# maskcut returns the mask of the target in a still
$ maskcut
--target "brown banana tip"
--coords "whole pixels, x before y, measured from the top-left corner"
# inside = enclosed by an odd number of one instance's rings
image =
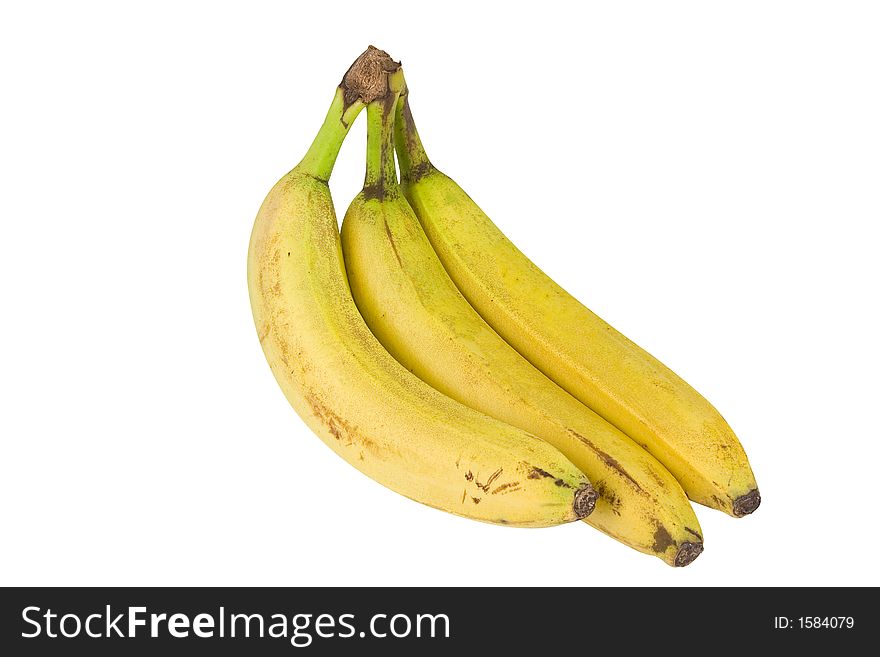
[[[680,546],[676,554],[674,561],[674,567],[685,567],[691,563],[704,551],[703,542],[683,542]]]
[[[733,503],[733,513],[735,517],[742,517],[752,513],[760,506],[761,500],[761,496],[757,488],[735,499]]]
[[[591,486],[584,484],[575,492],[573,504],[573,509],[575,514],[578,519],[582,519],[590,515],[594,510],[600,494]]]
[[[359,99],[366,104],[383,97],[388,93],[388,74],[397,71],[400,67],[400,63],[394,61],[386,52],[370,45],[353,63],[344,76],[340,86],[343,87],[345,104],[350,105]]]

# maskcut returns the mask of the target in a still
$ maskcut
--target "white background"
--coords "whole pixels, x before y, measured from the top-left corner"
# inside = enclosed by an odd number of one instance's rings
[[[0,460],[0,584],[157,585],[735,585],[877,584],[878,374],[878,222],[880,218],[880,21],[876,2],[507,3],[494,9],[479,3],[330,3],[6,3],[0,15],[0,182],[2,453]],[[690,568],[673,569],[616,543],[581,523],[541,531],[500,528],[445,515],[389,492],[339,459],[308,430],[284,400],[263,358],[250,316],[244,260],[252,221],[266,191],[305,153],[346,67],[371,42],[404,62],[420,131],[434,163],[457,180],[536,263],[609,322],[667,363],[713,402],[737,430],[750,456],[765,502],[754,516],[739,520],[699,507],[707,550]],[[362,118],[346,143],[331,185],[340,212],[361,186],[365,138]]]

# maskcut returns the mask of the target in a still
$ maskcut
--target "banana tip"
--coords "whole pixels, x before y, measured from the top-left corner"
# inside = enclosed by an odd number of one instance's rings
[[[573,509],[575,514],[578,519],[582,519],[590,515],[593,512],[600,494],[592,487],[585,484],[575,492],[573,504]]]
[[[761,500],[761,496],[757,488],[735,499],[733,503],[733,512],[736,517],[742,517],[752,513],[760,506]]]
[[[703,551],[704,547],[702,542],[683,542],[680,546],[676,554],[674,561],[674,567],[683,567],[688,565],[694,561]]]

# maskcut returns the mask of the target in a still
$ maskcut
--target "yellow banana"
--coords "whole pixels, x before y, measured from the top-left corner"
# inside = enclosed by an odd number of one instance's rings
[[[359,198],[346,213],[341,232],[343,253],[352,293],[360,311],[373,333],[395,358],[434,388],[465,404],[532,433],[554,445],[587,475],[601,496],[587,522],[628,545],[677,566],[687,565],[702,552],[702,538],[698,521],[680,485],[666,469],[636,443],[544,376],[494,332],[464,299],[444,269],[398,186],[386,179],[383,198],[365,205]],[[390,144],[380,156],[393,157]],[[378,131],[382,126],[370,124],[370,131]],[[507,490],[510,484],[503,484],[495,490]]]
[[[248,285],[255,323],[264,353],[286,398],[311,429],[348,462],[386,487],[425,504],[482,521],[523,526],[549,526],[588,516],[598,498],[585,476],[558,451],[525,432],[480,413],[445,396],[418,379],[393,359],[368,330],[351,297],[342,257],[337,222],[327,182],[342,143],[355,117],[365,105],[370,123],[389,115],[387,133],[390,137],[394,106],[401,84],[398,67],[385,52],[370,48],[352,65],[336,93],[324,124],[301,163],[272,187],[256,218],[248,252]],[[365,191],[359,197],[366,208],[379,202],[367,199],[372,194],[380,194],[383,177],[370,170]]]
[[[436,169],[429,160],[418,136],[405,91],[397,110],[396,147],[401,169],[401,186],[440,260],[460,291],[491,327],[544,374],[644,447],[672,473],[692,500],[738,517],[754,512],[761,500],[745,451],[731,429],[715,408],[681,378],[578,302],[522,254],[454,181]]]

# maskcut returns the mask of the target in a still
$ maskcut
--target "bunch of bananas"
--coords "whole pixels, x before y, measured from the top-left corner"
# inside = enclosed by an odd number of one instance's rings
[[[432,166],[416,130],[402,68],[384,52],[370,46],[345,73],[323,125],[303,160],[271,189],[257,215],[248,253],[248,283],[254,319],[264,353],[287,399],[312,430],[349,463],[388,488],[430,506],[473,519],[512,526],[549,526],[581,519],[623,543],[678,567],[691,563],[704,549],[701,529],[688,499],[738,517],[754,512],[761,500],[744,448],[716,409],[677,375],[583,306],[523,255],[454,181]],[[340,233],[328,184],[340,147],[358,113],[367,109],[366,184],[347,210]]]

